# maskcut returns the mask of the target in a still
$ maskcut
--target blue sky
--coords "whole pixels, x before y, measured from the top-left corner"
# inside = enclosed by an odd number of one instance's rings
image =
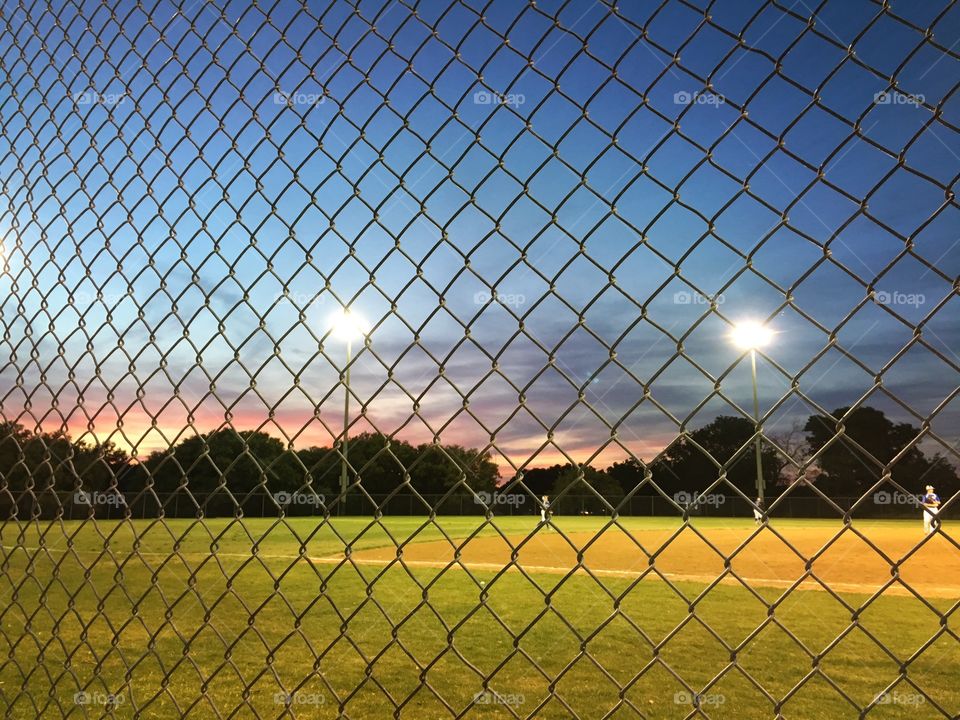
[[[325,336],[331,311],[349,304],[375,328],[352,366],[356,431],[374,428],[409,439],[493,446],[500,466],[654,455],[680,433],[718,415],[751,411],[748,368],[726,338],[731,320],[768,319],[779,335],[759,365],[765,430],[775,435],[814,410],[864,401],[904,421],[937,411],[930,428],[956,448],[958,369],[956,276],[960,275],[958,207],[951,193],[960,161],[960,11],[944,2],[824,2],[815,13],[802,1],[775,5],[742,0],[702,3],[574,2],[334,3],[327,9],[282,2],[264,12],[246,3],[121,4],[112,16],[96,2],[65,6],[56,19],[42,8],[13,10],[0,40],[5,75],[0,83],[4,337],[0,341],[0,410],[4,418],[109,439],[143,454],[185,435],[229,423],[286,437],[298,445],[329,444],[341,428],[343,343]]]

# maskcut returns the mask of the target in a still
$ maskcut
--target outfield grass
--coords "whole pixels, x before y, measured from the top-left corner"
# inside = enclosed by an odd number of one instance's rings
[[[3,566],[0,582],[0,708],[12,718],[112,717],[282,717],[285,707],[276,693],[293,693],[290,717],[391,718],[440,718],[464,711],[483,688],[481,676],[492,676],[487,693],[463,717],[613,717],[684,718],[692,712],[687,691],[702,692],[705,712],[712,718],[771,718],[779,701],[785,718],[855,718],[860,712],[829,685],[834,682],[857,705],[864,706],[898,677],[900,665],[909,661],[908,675],[944,712],[903,683],[869,718],[951,717],[960,713],[960,652],[957,597],[882,596],[860,609],[869,596],[776,588],[717,585],[704,594],[706,583],[603,575],[502,572],[467,565],[468,569],[344,562],[344,546],[357,559],[383,547],[498,534],[480,518],[450,518],[433,523],[426,518],[336,519],[331,526],[312,519],[103,522],[0,526]],[[680,526],[673,518],[630,518],[622,521],[628,531],[667,531]],[[498,530],[516,541],[536,528],[532,517],[498,518]],[[744,521],[704,517],[693,522],[706,536],[751,526]],[[604,525],[602,518],[557,518],[563,534],[592,533]],[[777,521],[778,528],[840,527],[829,521]],[[121,698],[115,707],[102,705],[108,692]],[[89,705],[74,702],[80,690],[89,691]],[[902,524],[874,522],[871,533]]]

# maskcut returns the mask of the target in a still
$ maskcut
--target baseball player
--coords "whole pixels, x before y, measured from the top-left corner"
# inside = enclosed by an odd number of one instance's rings
[[[762,498],[757,497],[754,504],[755,506],[753,510],[755,521],[757,525],[762,525],[763,519],[763,513],[765,509],[765,504]]]
[[[922,497],[921,502],[923,509],[923,525],[925,534],[931,534],[938,524],[937,517],[941,503],[939,496],[935,493],[932,484],[926,487],[926,494]]]
[[[550,501],[548,495],[543,495],[541,503],[541,523],[546,525],[549,521],[549,515]]]

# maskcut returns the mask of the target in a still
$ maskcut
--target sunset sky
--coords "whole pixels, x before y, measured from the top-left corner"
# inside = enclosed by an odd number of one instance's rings
[[[352,368],[353,433],[373,429],[418,443],[432,439],[491,449],[502,468],[572,459],[604,465],[632,454],[648,460],[679,435],[720,415],[752,413],[749,365],[728,339],[731,321],[767,319],[778,334],[758,367],[765,433],[777,435],[814,411],[861,402],[919,426],[923,418],[955,450],[960,435],[959,213],[952,191],[960,164],[960,8],[945,2],[825,2],[812,26],[805,2],[625,2],[614,11],[605,2],[387,2],[278,4],[265,15],[249,3],[147,2],[122,18],[89,1],[58,8],[59,22],[42,7],[9,9],[16,32],[0,35],[0,194],[0,323],[0,414],[4,419],[114,442],[142,456],[197,431],[258,428],[301,446],[332,444],[342,425],[344,342],[327,335],[330,314],[347,304],[373,327]]]

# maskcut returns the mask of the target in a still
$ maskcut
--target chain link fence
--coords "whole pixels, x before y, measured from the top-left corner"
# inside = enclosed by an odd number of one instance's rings
[[[0,31],[0,512],[0,705],[6,717],[530,717],[958,717],[960,546],[950,533],[957,503],[960,249],[955,183],[960,162],[960,13],[953,2],[594,2],[148,2],[5,3]]]

